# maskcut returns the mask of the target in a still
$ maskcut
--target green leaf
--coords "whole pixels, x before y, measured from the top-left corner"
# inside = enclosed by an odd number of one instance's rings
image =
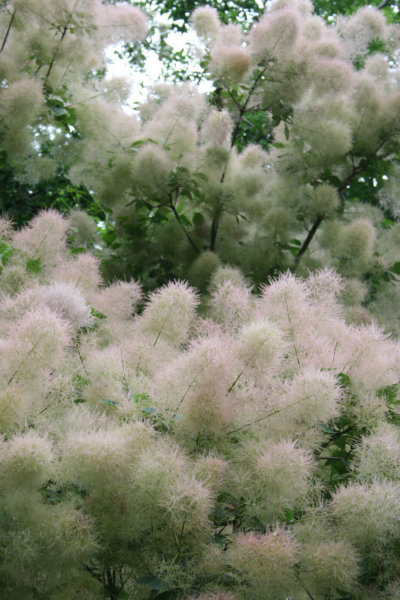
[[[196,212],[193,216],[192,221],[195,226],[201,225],[204,221],[205,220],[203,214],[198,212]]]
[[[105,319],[107,318],[106,315],[105,315],[99,311],[98,311],[92,306],[90,306],[90,309],[91,315],[98,319]]]
[[[346,388],[344,387],[349,387],[351,383],[351,379],[350,378],[347,374],[343,373],[340,373],[336,375],[336,377],[338,381],[340,386]]]
[[[190,226],[192,225],[191,221],[183,214],[182,213],[179,217],[183,225]]]
[[[110,232],[105,232],[102,237],[103,237],[104,242],[109,245],[116,241],[117,236],[115,232],[113,231]]]
[[[320,427],[323,432],[328,434],[332,435],[338,432],[336,431],[330,427],[324,424],[321,424]]]
[[[5,265],[8,261],[15,249],[7,243],[5,242],[0,242],[0,261]]]
[[[143,145],[143,140],[138,140],[134,142],[130,145],[131,148],[135,148]]]
[[[117,401],[111,400],[100,400],[100,403],[105,405],[112,406],[117,406]]]
[[[82,247],[77,247],[79,248],[72,248],[70,251],[71,254],[74,255],[86,253],[86,249]]]
[[[138,404],[143,402],[147,402],[149,399],[149,395],[146,393],[136,393],[132,395],[131,396],[131,400],[132,398],[134,402]]]
[[[292,510],[288,508],[286,508],[284,512],[284,518],[287,523],[294,523],[295,521],[295,516]]]
[[[338,460],[333,460],[329,461],[330,467],[331,470],[336,472],[336,473],[341,475],[345,474],[348,470],[350,465],[348,459],[342,456],[338,456],[338,453],[333,452],[331,456],[340,459]]]
[[[42,267],[40,259],[33,259],[31,258],[26,260],[26,269],[30,272],[36,274],[40,273],[42,271]]]
[[[383,219],[379,224],[379,226],[385,229],[387,229],[393,226],[394,225],[394,221],[391,219]]]
[[[387,403],[392,405],[396,405],[400,404],[399,391],[400,393],[399,384],[393,384],[380,389],[377,393],[378,397],[384,398]]]
[[[288,246],[288,249],[291,254],[295,257],[297,257],[299,253],[299,248],[294,246]]]
[[[146,414],[153,414],[157,413],[157,409],[153,407],[144,407],[143,409],[142,407],[142,412]]]
[[[390,271],[398,275],[400,275],[400,261],[395,263],[389,268],[389,272]]]
[[[258,531],[264,533],[265,535],[266,531],[266,527],[262,521],[256,516],[254,516],[249,519],[249,524],[252,530]],[[288,521],[287,519],[284,520]]]
[[[193,178],[197,178],[203,181],[207,182],[208,180],[208,179],[207,175],[201,172],[196,172],[198,173],[193,173]]]
[[[290,135],[289,127],[288,127],[287,123],[285,123],[284,128],[284,133],[286,140],[288,140]]]
[[[66,109],[62,106],[53,106],[52,109],[53,113],[57,116],[62,116],[66,114],[68,114],[67,113]]]
[[[78,373],[77,373],[73,376],[72,381],[75,383],[79,385],[87,385],[91,382],[90,381],[88,378],[84,377]]]

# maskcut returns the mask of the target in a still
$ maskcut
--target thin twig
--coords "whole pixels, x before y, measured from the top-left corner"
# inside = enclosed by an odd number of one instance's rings
[[[89,377],[89,373],[84,362],[80,349],[79,343],[78,336],[76,336],[73,338],[73,342],[74,346],[79,358],[85,372],[88,377]]]
[[[386,134],[379,143],[374,151],[369,154],[365,159],[361,160],[358,166],[353,166],[353,169],[349,176],[344,180],[338,188],[339,193],[345,190],[351,181],[357,176],[362,173],[369,164],[377,155],[377,154],[382,147],[390,138],[394,132],[392,131]]]
[[[238,381],[242,375],[244,371],[242,370],[237,376],[233,382],[230,386],[227,391],[227,394],[229,394],[233,389]]]
[[[179,215],[172,201],[170,203],[170,207],[178,223],[182,229],[190,244],[197,254],[201,253],[200,252],[200,251],[196,244],[189,234],[181,220]]]
[[[94,568],[90,567],[90,566],[85,564],[84,567],[95,579],[104,585],[104,581],[101,575],[95,572]]]
[[[47,82],[52,70],[59,51],[60,46],[65,37],[66,34],[68,30],[68,25],[66,25],[63,30],[61,38],[59,42],[56,47],[54,52],[44,79],[45,84]]]
[[[231,138],[231,151],[234,146],[239,133],[241,124],[245,113],[246,113],[248,105],[256,89],[259,82],[264,75],[269,65],[268,61],[263,69],[259,72],[251,87],[244,103],[242,104],[235,98],[232,91],[228,89],[228,93],[231,97],[239,110],[239,114]],[[223,211],[221,206],[218,207],[214,214],[211,225],[210,240],[210,250],[213,251],[215,250],[220,218]],[[220,181],[221,185],[224,181],[226,176],[228,163],[227,162],[221,174]]]
[[[302,398],[298,400],[285,406],[275,410],[255,420],[244,425],[234,429],[228,432],[226,435],[231,435],[258,423],[263,421],[264,420],[281,412],[281,411],[296,405],[301,402],[302,402],[306,399]]]
[[[219,224],[220,217],[222,213],[222,209],[220,205],[217,210],[214,212],[214,216],[212,221],[210,233],[210,250],[214,252],[215,248]]]
[[[342,461],[347,460],[343,457],[331,456],[318,456],[317,455],[316,460],[337,460]]]
[[[346,426],[347,427],[332,434],[329,439],[321,444],[321,448],[325,448],[327,447],[333,442],[344,434],[345,434],[353,430],[353,425]]]
[[[15,18],[16,13],[16,9],[15,9],[12,14],[10,20],[7,30],[0,49],[0,53],[2,52],[7,42],[10,32],[13,22]]]
[[[295,272],[298,266],[303,255],[307,250],[317,231],[319,227],[323,221],[326,215],[323,214],[317,217],[308,233],[308,234],[295,258],[294,267],[293,265],[292,271]]]
[[[79,0],[76,0],[74,5],[70,14],[70,18],[67,24],[64,26],[61,37],[55,49],[53,56],[51,60],[46,74],[44,79],[44,83],[47,82],[53,68],[54,64],[59,52],[60,47],[68,31],[71,21]]]
[[[294,331],[288,305],[287,298],[286,294],[285,293],[284,300],[285,298],[285,303],[287,315],[290,327],[290,333],[292,338],[294,350],[295,350],[296,360],[299,367],[301,367],[297,349],[295,341]]]
[[[310,600],[314,600],[314,599],[310,592],[303,586],[303,588],[305,591],[307,595],[310,599]]]

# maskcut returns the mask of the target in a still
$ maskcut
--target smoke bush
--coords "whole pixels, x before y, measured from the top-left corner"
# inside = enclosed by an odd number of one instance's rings
[[[302,276],[329,265],[350,281],[358,278],[367,288],[366,296],[345,311],[354,324],[370,323],[374,314],[396,334],[400,331],[398,315],[399,287],[391,285],[398,274],[399,237],[392,230],[399,215],[397,156],[400,150],[398,57],[400,38],[398,25],[387,23],[382,11],[365,5],[352,15],[326,20],[314,13],[311,1],[285,0],[266,3],[266,10],[252,26],[220,22],[216,9],[197,6],[190,20],[201,41],[193,53],[204,76],[214,80],[210,95],[201,94],[195,85],[154,85],[135,115],[124,110],[130,88],[124,80],[104,77],[104,51],[110,43],[124,42],[131,57],[142,57],[142,50],[130,44],[142,41],[148,29],[145,14],[128,2],[102,2],[98,0],[10,0],[0,3],[0,138],[6,173],[13,183],[42,186],[65,176],[77,186],[86,185],[96,204],[107,212],[103,245],[107,245],[107,273],[112,277],[139,277],[148,290],[174,279],[191,281],[203,292],[220,264],[238,266],[255,284],[265,284],[269,277],[290,269]],[[32,230],[15,235],[14,246],[29,253],[37,243],[33,259],[52,269],[58,261],[55,239],[67,225],[77,245],[90,246],[94,225],[76,211],[68,222],[47,212],[46,222],[32,222]],[[220,286],[215,295],[232,295],[233,300],[217,318],[222,327],[233,318],[239,327],[246,304],[245,294]],[[24,277],[20,264],[5,266],[8,292],[17,291]],[[75,279],[67,266],[61,266],[54,280],[70,283]],[[83,275],[78,288],[87,285]],[[375,216],[367,209],[375,206]]]
[[[251,294],[244,278],[236,270],[218,266],[211,277],[209,303],[197,314],[198,294],[184,282],[176,281],[148,295],[140,312],[141,287],[133,281],[103,286],[96,261],[90,254],[69,254],[65,242],[64,220],[52,212],[39,215],[26,229],[14,234],[4,226],[2,242],[10,248],[9,257],[0,274],[1,297],[0,488],[0,582],[4,599],[44,595],[55,599],[68,597],[150,598],[167,591],[171,598],[230,600],[287,599],[366,598],[370,593],[383,600],[397,585],[400,508],[398,409],[399,344],[387,338],[374,324],[358,326],[346,323],[339,299],[344,285],[332,270],[319,271],[304,281],[287,274],[271,282],[258,297]],[[9,290],[9,268],[20,268],[19,291]],[[347,291],[350,298],[364,292],[357,285]],[[42,223],[54,224],[44,242]]]

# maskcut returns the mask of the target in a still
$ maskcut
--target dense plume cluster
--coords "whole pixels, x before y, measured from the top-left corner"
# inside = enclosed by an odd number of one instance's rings
[[[124,95],[124,85],[122,81],[101,82],[95,73],[104,67],[103,50],[111,43],[142,40],[148,31],[145,14],[133,5],[119,3],[112,5],[103,3],[99,0],[50,0],[44,3],[39,0],[14,0],[3,4],[0,13],[0,67],[1,89],[0,93],[1,145],[20,174],[20,179],[32,182],[48,178],[55,173],[61,161],[66,159],[67,145],[72,152],[71,135],[75,128],[71,128],[66,137],[60,126],[63,118],[75,112],[93,96],[106,96],[117,98]],[[48,141],[50,132],[57,148],[55,152],[43,151],[43,143]]]
[[[169,597],[196,600],[278,600],[396,598],[400,520],[400,445],[398,395],[400,347],[375,325],[346,324],[340,298],[343,280],[328,268],[303,281],[288,273],[268,283],[259,296],[251,295],[247,282],[235,268],[218,267],[210,282],[208,298],[198,310],[199,294],[185,282],[173,281],[144,298],[138,283],[126,280],[104,287],[96,258],[89,254],[70,252],[65,239],[72,221],[53,211],[42,212],[25,228],[16,232],[6,220],[0,222],[2,257],[0,277],[0,475],[0,581],[3,598],[97,599],[102,592],[111,599],[148,599],[169,591]]]
[[[148,28],[144,14],[130,4],[61,0],[43,3],[36,0],[15,0],[3,3],[0,15],[0,97],[1,145],[19,180],[33,183],[50,178],[61,167],[75,185],[85,184],[105,208],[115,244],[108,250],[107,275],[128,278],[135,272],[150,289],[172,278],[186,279],[203,292],[221,264],[238,266],[254,283],[264,284],[270,276],[289,268],[302,276],[328,265],[340,272],[346,282],[347,318],[356,324],[369,323],[376,317],[392,332],[399,333],[398,288],[391,284],[400,244],[398,225],[398,169],[394,160],[399,148],[400,85],[398,63],[400,38],[398,26],[387,23],[378,9],[366,6],[330,25],[314,13],[310,0],[275,0],[247,32],[237,25],[220,23],[216,10],[203,6],[196,9],[190,20],[199,37],[205,74],[215,81],[209,99],[192,84],[154,86],[135,115],[122,110],[129,92],[125,81],[103,78],[104,48],[115,41],[142,41]],[[371,173],[379,162],[382,166],[377,179]],[[356,189],[366,184],[361,202]]]
[[[399,27],[387,24],[379,10],[366,6],[329,26],[314,13],[310,0],[274,0],[249,30],[220,22],[216,10],[200,6],[190,18],[201,42],[202,64],[215,85],[208,99],[193,85],[156,85],[134,115],[122,110],[130,90],[124,81],[104,78],[104,49],[112,43],[142,41],[148,29],[145,14],[127,2],[104,3],[99,0],[14,0],[2,2],[0,13],[0,153],[19,183],[35,185],[61,173],[75,185],[84,185],[105,211],[104,231],[113,231],[105,265],[86,249],[103,250],[93,219],[78,209],[66,217],[53,210],[43,211],[19,231],[4,217],[0,221],[0,590],[5,599],[148,600],[394,600],[399,597],[400,483],[399,343],[389,333],[399,334],[399,290],[392,282],[400,271],[399,170],[394,161],[400,150]],[[371,197],[359,202],[356,188],[370,180]],[[374,314],[387,326],[387,335],[374,320]],[[140,273],[141,284],[131,278],[131,272]],[[383,165],[375,179],[374,165]]]

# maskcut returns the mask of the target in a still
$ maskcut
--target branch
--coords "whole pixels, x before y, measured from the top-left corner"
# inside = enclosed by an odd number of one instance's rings
[[[305,591],[310,600],[314,600],[314,599],[311,593],[303,586],[303,588]]]
[[[353,180],[357,176],[363,172],[364,170],[377,155],[377,154],[382,147],[390,138],[393,132],[386,134],[379,143],[374,151],[370,153],[367,157],[360,162],[358,166],[353,166],[352,172],[350,174],[340,185],[338,188],[339,193],[343,192],[346,188]]]
[[[322,443],[321,443],[320,447],[322,448],[326,448],[327,447],[333,442],[344,434],[348,433],[353,430],[354,430],[354,426],[353,425],[349,425],[343,429],[336,432],[330,436],[328,440]]]
[[[104,581],[102,576],[93,569],[95,568],[89,567],[91,566],[85,564],[84,567],[92,576],[93,577],[103,585],[104,585]]]
[[[237,376],[233,382],[230,386],[227,391],[227,394],[229,394],[234,388],[237,382],[238,382],[244,371],[242,370]]]
[[[231,435],[249,427],[263,421],[264,420],[279,413],[284,410],[293,406],[309,398],[309,396],[305,397],[307,398],[302,398],[287,405],[280,408],[276,409],[265,415],[257,419],[242,426],[236,428],[228,432],[226,435]]]
[[[84,370],[87,376],[89,377],[89,373],[87,369],[80,350],[79,338],[77,334],[76,336],[73,337],[73,344],[75,349],[77,353]]]
[[[229,88],[227,91],[232,100],[239,110],[240,112],[241,108],[241,104],[240,103],[233,93]]]
[[[56,47],[52,58],[45,76],[44,83],[46,83],[49,77],[53,67],[59,51],[60,46],[64,39],[66,34],[68,31],[70,23],[75,11],[78,4],[79,0],[76,0],[74,5],[70,14],[70,18],[68,22],[64,27],[60,40]]]
[[[200,251],[196,244],[186,229],[180,218],[180,217],[172,201],[170,203],[170,207],[177,221],[182,229],[190,244],[195,251],[196,253],[200,254]]]
[[[285,303],[286,311],[290,327],[290,333],[292,338],[293,346],[295,351],[296,359],[299,369],[301,366],[297,349],[295,340],[294,329],[292,324],[292,320],[291,318],[287,300],[287,296],[285,292]]]
[[[16,13],[16,9],[15,9],[12,14],[10,20],[7,30],[0,49],[0,53],[2,52],[7,42],[10,32],[13,22],[15,18]]]
[[[236,141],[240,128],[243,116],[247,110],[248,105],[252,96],[256,89],[258,84],[264,75],[270,63],[267,63],[264,67],[259,73],[255,79],[250,89],[246,99],[243,105],[236,103],[239,107],[239,116],[234,129],[231,140],[231,148],[233,147]]]
[[[350,174],[339,186],[337,190],[339,194],[344,191],[354,178],[361,174],[374,158],[377,157],[377,154],[384,144],[390,139],[392,132],[385,135],[374,151],[369,154],[366,158],[362,160],[358,166],[353,166],[352,172]],[[292,271],[295,272],[300,262],[301,258],[307,250],[317,231],[327,214],[319,215],[314,222],[296,257]]]
[[[228,93],[239,110],[239,114],[232,134],[231,143],[231,149],[233,148],[239,133],[241,124],[251,98],[255,91],[259,82],[264,75],[269,65],[269,61],[257,75],[250,89],[245,102],[241,105],[239,101],[235,97],[232,91],[228,89]],[[216,241],[220,218],[223,210],[217,210],[214,216],[211,224],[210,245],[210,250],[213,251],[215,250]],[[222,184],[225,178],[227,170],[227,163],[221,175],[220,182]],[[220,88],[217,88],[218,93],[217,100],[220,99]],[[222,108],[216,106],[221,110]]]
[[[301,258],[307,250],[319,227],[323,221],[326,215],[324,214],[317,217],[308,233],[308,234],[301,247],[295,259],[294,265],[292,271],[295,272],[300,262]]]
[[[316,460],[337,460],[342,461],[347,460],[343,457],[331,456],[320,456],[316,457]]]
[[[59,51],[60,46],[65,37],[66,34],[68,30],[68,25],[66,25],[63,30],[61,38],[55,49],[53,56],[51,60],[46,74],[44,80],[45,84],[47,82],[50,75],[56,59]]]
[[[216,240],[219,226],[219,222],[222,212],[222,210],[220,206],[219,206],[217,210],[215,211],[211,226],[210,237],[210,250],[213,251],[215,250]],[[221,184],[223,180],[221,177]]]

